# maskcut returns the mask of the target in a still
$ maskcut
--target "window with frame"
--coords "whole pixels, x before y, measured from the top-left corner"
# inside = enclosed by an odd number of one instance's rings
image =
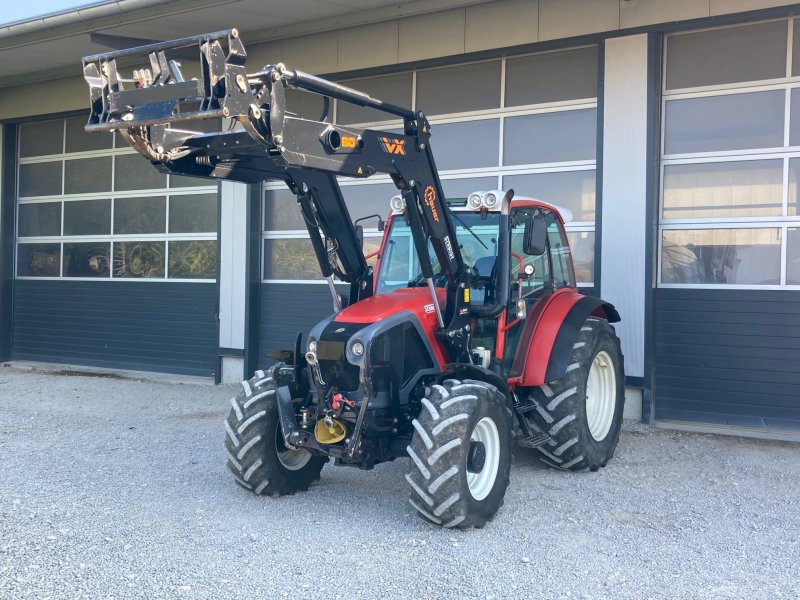
[[[511,252],[510,265],[510,275],[512,279],[512,285],[516,283],[520,272],[524,273],[525,267],[529,265],[533,267],[532,275],[525,277],[522,282],[523,294],[526,295],[532,291],[541,290],[545,285],[550,283],[552,279],[549,259],[546,251],[539,255],[531,255],[524,252],[524,236],[526,224],[541,212],[539,208],[522,208],[511,211],[511,231],[510,248]]]
[[[552,275],[554,288],[558,288],[568,286],[574,286],[574,281],[573,274],[570,268],[571,256],[569,243],[561,226],[556,216],[551,212],[546,213],[548,247],[552,266]]]
[[[659,225],[659,285],[663,287],[695,287],[780,288],[799,285],[800,259],[797,175],[800,156],[800,27],[792,18],[673,34],[666,36],[662,109],[661,195]]]
[[[19,127],[17,196],[17,234],[16,277],[21,278],[64,278],[102,280],[215,280],[217,268],[218,185],[207,180],[159,173],[148,161],[110,134],[84,132],[85,117],[21,123]]]
[[[464,197],[477,190],[514,188],[517,197],[531,197],[570,209],[575,219],[566,228],[581,287],[594,285],[595,244],[598,48],[595,45],[341,81],[345,84],[388,102],[423,109],[431,122],[433,133],[431,143],[446,195],[451,198]],[[263,280],[275,282],[322,282],[295,198],[282,184],[265,184],[263,242]],[[339,180],[353,220],[373,213],[388,214],[390,198],[398,193],[388,176],[375,176],[366,180]],[[402,128],[402,123],[376,111],[334,101],[329,119],[342,124],[391,130]],[[314,119],[322,115],[322,102],[311,95],[298,92],[287,108]],[[378,250],[381,237],[374,220],[365,222],[365,254]],[[481,86],[475,87],[475,73],[480,73]]]

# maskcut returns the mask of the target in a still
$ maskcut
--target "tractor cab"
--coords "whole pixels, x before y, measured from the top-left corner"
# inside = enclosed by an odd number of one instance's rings
[[[531,198],[514,197],[509,206],[509,227],[508,262],[499,260],[501,232],[501,200],[508,192],[498,191],[476,192],[465,198],[451,198],[446,201],[455,226],[457,243],[466,267],[470,272],[469,306],[485,308],[495,305],[502,279],[507,279],[510,291],[505,308],[497,317],[472,319],[471,353],[480,357],[477,362],[487,368],[495,357],[506,363],[514,356],[522,322],[531,312],[531,307],[560,288],[576,286],[563,215],[571,219],[570,211]],[[392,211],[388,221],[376,268],[375,296],[391,293],[408,294],[408,290],[424,287],[425,283],[401,197],[396,195],[391,202]],[[440,289],[446,286],[447,281],[437,266],[436,257],[430,244],[428,249],[434,269],[434,284]],[[507,339],[507,344],[501,344],[504,356],[496,356],[498,337]],[[497,318],[504,320],[503,331],[497,332]],[[419,295],[424,303],[425,296]]]

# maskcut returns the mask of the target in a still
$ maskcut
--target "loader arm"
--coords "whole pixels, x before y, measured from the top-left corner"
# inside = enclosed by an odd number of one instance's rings
[[[278,64],[248,74],[245,69],[246,51],[235,29],[83,57],[84,76],[90,88],[91,111],[86,131],[116,131],[134,148],[162,171],[192,176],[253,183],[269,180],[283,180],[297,197],[321,268],[331,287],[337,310],[339,306],[333,285],[333,274],[351,283],[350,302],[372,295],[372,274],[363,257],[361,247],[336,177],[366,178],[377,173],[388,174],[402,194],[422,273],[428,284],[440,324],[440,334],[454,352],[454,359],[466,349],[468,307],[461,289],[469,286],[469,272],[464,266],[429,142],[431,129],[424,113],[386,103],[357,90]],[[375,109],[403,119],[403,133],[341,126],[321,120],[301,119],[286,110],[286,87],[324,96],[326,109],[330,99]],[[191,130],[192,121],[206,119],[230,119],[242,128],[208,134]],[[179,63],[170,56],[184,56],[190,47],[196,47],[201,75],[195,79],[185,80]],[[428,249],[430,243],[447,285],[447,301],[442,311],[434,287],[434,272]],[[133,77],[125,79],[119,71],[122,64],[133,68]],[[342,272],[329,258],[334,253]]]

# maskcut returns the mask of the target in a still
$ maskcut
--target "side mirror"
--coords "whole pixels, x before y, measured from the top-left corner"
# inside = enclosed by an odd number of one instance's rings
[[[364,242],[364,231],[363,226],[359,225],[356,225],[355,228],[356,237],[358,241],[359,245],[359,248],[363,250]]]
[[[359,222],[374,218],[378,219],[377,220],[377,230],[381,232],[385,230],[385,223],[381,216],[377,214],[372,214],[358,219],[353,223],[358,227]]]
[[[547,224],[543,214],[539,213],[532,218],[528,220],[525,224],[523,239],[523,250],[527,255],[538,256],[542,255],[546,251],[547,231]]]

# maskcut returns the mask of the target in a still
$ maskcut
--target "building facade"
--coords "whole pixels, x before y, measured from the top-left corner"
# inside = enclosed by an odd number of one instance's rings
[[[665,425],[791,438],[800,434],[800,311],[800,221],[797,179],[800,175],[800,9],[800,4],[768,0],[535,0],[411,2],[400,6],[380,1],[359,2],[359,11],[322,0],[289,9],[279,2],[140,3],[128,13],[106,4],[0,30],[0,53],[11,66],[0,69],[2,136],[0,358],[159,371],[237,380],[266,363],[268,350],[293,347],[295,337],[330,312],[330,296],[320,276],[293,196],[279,185],[248,186],[161,175],[114,136],[83,133],[88,94],[77,67],[83,54],[236,26],[241,30],[252,68],[276,62],[329,77],[389,102],[424,109],[433,126],[432,142],[446,194],[460,197],[478,189],[509,188],[571,209],[573,220],[567,226],[581,288],[615,303],[624,321],[618,326],[626,361],[628,414]],[[353,218],[386,213],[394,188],[387,176],[341,183]],[[394,128],[400,125],[370,110],[334,103],[331,117],[336,123]],[[322,111],[322,101],[297,93],[289,99],[290,110],[317,118]],[[365,247],[376,247],[381,232],[365,228]],[[35,67],[13,63],[25,51]]]

